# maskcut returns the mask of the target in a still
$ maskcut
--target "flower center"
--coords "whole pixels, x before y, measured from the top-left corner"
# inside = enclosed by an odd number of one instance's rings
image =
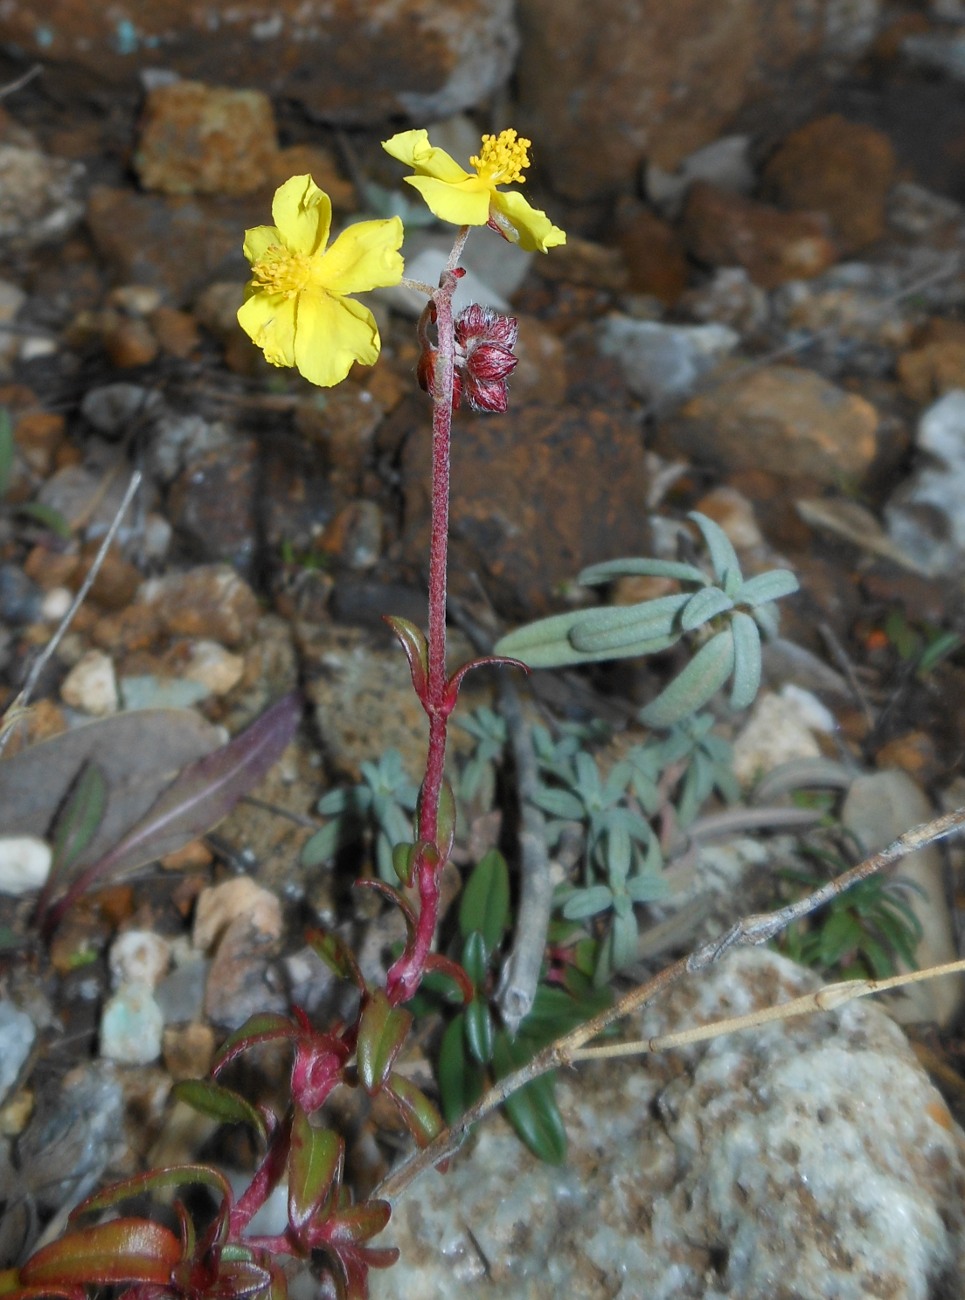
[[[482,136],[482,147],[479,155],[474,155],[468,160],[482,178],[493,185],[515,183],[524,183],[523,169],[531,165],[527,149],[532,146],[530,140],[518,137],[515,129],[510,128],[501,132],[498,136],[487,134]]]
[[[252,266],[252,278],[265,292],[291,298],[303,291],[308,285],[312,277],[312,260],[308,255],[291,251],[277,244],[269,245],[263,257]]]

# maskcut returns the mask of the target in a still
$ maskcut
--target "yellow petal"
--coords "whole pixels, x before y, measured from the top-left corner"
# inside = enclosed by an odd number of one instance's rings
[[[549,248],[565,244],[566,240],[565,232],[553,225],[545,213],[532,207],[522,195],[514,191],[496,191],[491,194],[494,221],[505,231],[506,237],[526,251],[537,251],[546,252]]]
[[[381,343],[375,320],[368,309],[353,300],[334,297],[316,289],[299,295],[295,335],[295,363],[300,373],[312,383],[322,387],[331,387],[345,379],[354,360],[371,366],[378,359]]]
[[[276,191],[272,206],[272,216],[284,244],[291,251],[310,255],[324,248],[330,231],[332,208],[328,196],[316,186],[308,174],[290,178]]]
[[[441,220],[457,225],[481,226],[488,223],[491,191],[478,177],[468,176],[457,185],[425,176],[405,177],[406,182],[419,191],[431,212]]]
[[[295,364],[295,344],[296,300],[292,297],[249,290],[249,295],[238,312],[237,317],[240,325],[258,347],[262,349],[268,362],[277,366],[291,366]]]
[[[357,223],[344,230],[322,256],[319,277],[325,287],[340,294],[359,293],[378,287],[386,287],[399,284],[404,272],[404,261],[398,251],[404,236],[403,224],[398,216],[388,220],[375,220]]]
[[[427,131],[423,129],[399,133],[383,143],[383,149],[393,157],[414,168],[419,174],[432,177],[450,184],[458,183],[470,176],[446,151],[430,145]]]
[[[264,256],[269,246],[281,244],[281,234],[275,226],[263,225],[246,230],[243,251],[248,261],[253,264]]]

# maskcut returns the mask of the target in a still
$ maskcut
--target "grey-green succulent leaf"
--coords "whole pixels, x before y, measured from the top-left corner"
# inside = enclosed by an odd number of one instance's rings
[[[683,630],[692,631],[726,611],[733,609],[735,603],[723,590],[715,586],[708,586],[697,592],[690,598],[680,615],[680,625]]]
[[[698,512],[689,512],[688,517],[697,525],[703,536],[709,552],[717,583],[732,597],[743,581],[738,558],[732,544],[723,531],[714,521]]]
[[[694,657],[663,691],[639,713],[640,718],[647,725],[660,728],[671,727],[688,715],[700,710],[725,683],[734,669],[734,643],[730,626],[715,635],[700,648]]]
[[[800,588],[796,577],[790,570],[777,569],[756,575],[744,581],[735,595],[733,603],[752,607],[756,607],[794,593]]]
[[[623,558],[589,566],[581,571],[577,580],[581,585],[596,585],[606,583],[625,576],[644,576],[671,579],[705,585],[708,581],[706,575],[696,566],[682,562],[644,558]]]
[[[738,610],[731,619],[731,630],[733,635],[734,657],[733,682],[730,698],[730,706],[736,710],[746,709],[753,703],[760,685],[762,665],[761,639],[758,627],[751,615]]]

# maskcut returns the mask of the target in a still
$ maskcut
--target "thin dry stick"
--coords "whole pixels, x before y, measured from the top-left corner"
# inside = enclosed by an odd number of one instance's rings
[[[43,69],[41,64],[34,64],[25,72],[19,77],[13,81],[8,83],[0,88],[0,99],[6,98],[16,93],[31,81],[42,73]]]
[[[464,1141],[470,1129],[526,1083],[573,1060],[578,1051],[610,1025],[652,1001],[685,976],[710,967],[733,948],[765,944],[793,922],[800,920],[850,887],[896,863],[904,857],[965,828],[965,807],[905,832],[894,842],[801,900],[772,912],[746,917],[687,956],[669,966],[647,982],[634,988],[614,1005],[542,1050],[524,1067],[501,1080],[456,1123],[390,1173],[376,1193],[392,1201],[423,1171],[452,1155]]]
[[[785,1020],[820,1011],[834,1010],[848,1002],[917,982],[965,971],[965,959],[947,963],[878,980],[851,980],[827,985],[809,994],[750,1013],[644,1039],[580,1049],[571,1055],[571,1062],[643,1055],[690,1045],[772,1022]]]
[[[18,713],[26,707],[44,668],[56,650],[93,585],[126,513],[141,483],[142,476],[140,471],[134,471],[123,498],[82,584],[54,634],[34,663],[21,690],[6,711],[5,717]],[[6,745],[12,730],[7,726],[0,735],[0,755]]]

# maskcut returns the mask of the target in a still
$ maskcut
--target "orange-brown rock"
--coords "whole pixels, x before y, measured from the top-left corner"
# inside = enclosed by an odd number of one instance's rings
[[[764,288],[772,288],[791,280],[814,278],[833,264],[837,257],[827,218],[818,213],[786,212],[698,180],[688,193],[681,220],[681,235],[690,253],[698,260],[715,267],[743,266],[754,282]]]
[[[896,371],[902,392],[917,403],[924,405],[954,388],[965,388],[965,322],[934,317],[922,331],[911,348],[897,358]]]
[[[272,103],[261,91],[231,89],[190,81],[179,81],[150,89],[146,99],[134,164],[144,188],[170,194],[210,194],[239,195],[265,187],[279,151]]]
[[[523,41],[516,75],[525,130],[538,144],[538,159],[557,191],[577,200],[633,191],[644,159],[672,172],[687,155],[725,133],[737,114],[768,97],[775,105],[799,103],[810,79],[832,61],[839,66],[860,57],[874,39],[878,18],[876,0],[843,6],[840,0],[604,0],[589,4],[542,0],[518,0],[518,12]]]
[[[839,114],[830,114],[814,120],[785,138],[766,165],[763,176],[763,195],[788,209],[823,212],[828,218],[840,249],[849,254],[881,238],[885,224],[885,202],[895,175],[895,154],[888,136],[872,127],[848,120]]]
[[[680,237],[671,225],[643,206],[636,204],[623,210],[617,234],[617,243],[623,254],[627,268],[627,288],[633,292],[653,295],[668,305],[674,305],[686,288],[689,277],[688,261]]]
[[[297,99],[328,121],[340,124],[378,124],[412,115],[422,126],[487,100],[512,74],[517,42],[513,0],[336,0],[311,5],[302,0],[244,0],[215,4],[207,0],[153,0],[149,5],[125,0],[108,5],[49,0],[40,8],[30,0],[5,0],[2,12],[2,42],[55,70],[56,82],[109,94],[108,87],[137,90],[144,69],[163,67],[187,79],[260,90],[269,95]]]
[[[869,402],[842,389],[812,371],[781,365],[772,365],[735,377],[692,399],[658,427],[654,447],[663,455],[686,458],[724,473],[743,470],[770,473],[784,479],[806,479],[821,483],[859,482],[873,461],[877,448],[878,413]]]

